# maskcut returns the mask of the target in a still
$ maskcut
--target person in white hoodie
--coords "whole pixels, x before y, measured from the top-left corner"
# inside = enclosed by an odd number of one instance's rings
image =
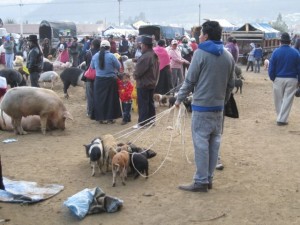
[[[250,43],[251,49],[251,51],[249,53],[247,61],[248,61],[247,64],[246,72],[247,70],[248,72],[249,67],[251,67],[251,72],[253,72],[254,63],[255,59],[254,57],[255,45],[254,43]]]
[[[181,190],[195,192],[207,192],[212,186],[214,171],[217,163],[219,150],[221,141],[221,137],[223,122],[223,112],[225,103],[227,102],[234,87],[234,73],[235,63],[233,58],[229,52],[225,50],[223,42],[221,41],[222,28],[217,21],[208,21],[203,23],[200,38],[200,43],[197,51],[195,51],[186,77],[183,84],[178,93],[175,104],[178,108],[180,104],[193,90],[192,111],[192,137],[194,146],[194,150],[196,169],[194,176],[194,183],[187,185],[181,185],[177,188]]]

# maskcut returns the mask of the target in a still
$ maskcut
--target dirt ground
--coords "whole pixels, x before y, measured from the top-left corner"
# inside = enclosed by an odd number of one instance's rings
[[[190,129],[190,114],[182,122],[182,139],[178,132],[166,129],[169,125],[173,128],[174,116],[173,112],[167,113],[157,122],[155,127],[147,130],[134,131],[129,128],[137,122],[137,112],[132,112],[133,122],[124,126],[120,125],[121,118],[113,125],[100,124],[86,117],[86,106],[83,89],[79,87],[69,88],[70,100],[63,99],[62,84],[58,83],[54,89],[63,100],[67,108],[74,117],[73,121],[67,121],[66,130],[48,132],[45,136],[36,131],[24,136],[17,136],[10,132],[0,131],[0,150],[4,176],[16,180],[34,181],[41,184],[57,184],[64,185],[64,190],[50,199],[31,205],[0,203],[0,219],[11,219],[5,224],[22,225],[60,225],[69,224],[94,225],[121,224],[139,225],[158,224],[173,225],[196,224],[227,225],[284,225],[300,224],[300,165],[299,161],[300,157],[300,99],[295,98],[288,126],[277,127],[272,94],[272,83],[268,78],[266,70],[259,74],[245,72],[245,66],[243,74],[245,78],[242,94],[235,94],[240,114],[240,119],[225,118],[225,128],[221,146],[222,160],[225,166],[224,171],[216,171],[213,189],[207,193],[189,193],[178,190],[177,185],[191,182],[195,167],[193,161],[193,152]],[[112,181],[111,172],[101,176],[97,170],[95,177],[91,177],[91,170],[83,146],[94,138],[108,133],[118,137],[118,141],[134,141],[138,146],[149,147],[157,152],[157,156],[149,160],[151,177],[147,180],[142,177],[136,180],[129,177],[124,187],[118,178],[116,187],[111,187]],[[63,204],[67,198],[86,188],[93,188],[99,186],[106,194],[120,198],[124,201],[123,207],[119,212],[111,214],[105,213],[86,216],[82,221],[75,218]],[[17,138],[17,142],[6,144],[1,142],[8,138]],[[158,113],[168,109],[168,107],[158,107]],[[122,137],[120,131],[129,135]]]

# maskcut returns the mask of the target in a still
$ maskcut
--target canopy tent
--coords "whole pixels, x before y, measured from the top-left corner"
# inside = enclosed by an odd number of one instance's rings
[[[132,24],[132,25],[135,29],[139,29],[140,26],[150,24],[146,22],[145,22],[141,20],[139,21],[138,21]]]
[[[238,27],[235,25],[224,19],[215,19],[214,21],[220,22],[219,23],[223,29],[223,32],[230,32],[236,30]]]
[[[271,25],[266,23],[247,23],[245,24],[236,30],[237,31],[247,31],[245,32],[254,31],[259,31],[263,33],[264,33],[264,38],[266,39],[270,39],[277,38],[280,32],[277,30],[271,27]]]
[[[138,30],[132,29],[134,28],[126,27],[115,27],[111,26],[109,27],[104,31],[103,32],[103,36],[107,36],[112,35],[115,37],[121,37],[121,35],[126,35],[124,36],[133,35],[137,36],[138,34]]]

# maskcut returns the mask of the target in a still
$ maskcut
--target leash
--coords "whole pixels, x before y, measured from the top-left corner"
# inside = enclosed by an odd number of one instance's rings
[[[184,137],[185,133],[186,119],[187,111],[186,109],[182,104],[179,109],[180,110],[174,110],[173,117],[172,125],[171,129],[177,132],[171,132],[171,133],[167,150],[167,152],[162,161],[155,171],[147,176],[138,171],[132,160],[132,163],[133,167],[138,174],[143,177],[150,177],[156,174],[162,167],[165,163],[170,154],[172,142],[175,136],[181,135],[181,144],[183,147],[183,155],[184,153],[186,159],[189,164],[193,164],[192,163],[189,159],[185,146],[185,141]],[[158,122],[158,121],[166,116],[170,117],[171,113],[171,112],[175,107],[174,105],[172,108],[168,109],[157,115],[157,117],[155,121]],[[140,133],[131,143],[135,143],[147,130],[151,128],[155,124],[152,124]],[[148,148],[141,152],[137,153],[136,152],[132,153],[132,158],[134,154],[142,154],[142,153],[147,151],[160,140],[158,139],[153,143],[148,147]],[[126,135],[131,134],[133,133],[129,132],[124,135],[123,135],[118,138],[124,137]],[[134,133],[138,131],[139,129],[135,130],[134,129]],[[165,130],[163,126],[162,131]],[[176,116],[177,111],[178,115]],[[174,134],[178,133],[178,135]]]

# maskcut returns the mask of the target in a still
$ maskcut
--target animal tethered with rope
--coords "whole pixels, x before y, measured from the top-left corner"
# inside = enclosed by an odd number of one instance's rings
[[[176,136],[181,135],[181,143],[183,146],[183,153],[185,154],[187,162],[191,163],[187,155],[185,148],[185,142],[184,138],[185,132],[185,121],[187,114],[186,108],[182,104],[179,109],[174,110],[175,106],[165,110],[158,114],[154,117],[149,119],[145,125],[141,126],[137,129],[132,130],[131,126],[113,135],[117,140],[121,140],[128,139],[131,144],[135,144],[137,142],[141,142],[146,140],[146,133],[148,132],[155,126],[156,131],[165,122],[170,122],[170,116],[173,115],[172,122],[172,126],[162,126],[161,133],[155,132],[155,136],[161,138],[157,138],[149,140],[150,144],[143,146],[149,146],[144,149],[144,152],[148,151],[151,148],[159,143],[161,146],[162,142],[162,137],[164,142],[168,142],[167,152],[158,168],[151,174],[144,175],[145,171],[140,172],[132,159],[132,166],[135,172],[136,172],[141,176],[146,178],[152,176],[158,172],[162,167],[168,158],[170,153],[171,147],[173,140]],[[165,135],[170,135],[169,138],[164,138]],[[133,152],[132,155],[137,154]]]

